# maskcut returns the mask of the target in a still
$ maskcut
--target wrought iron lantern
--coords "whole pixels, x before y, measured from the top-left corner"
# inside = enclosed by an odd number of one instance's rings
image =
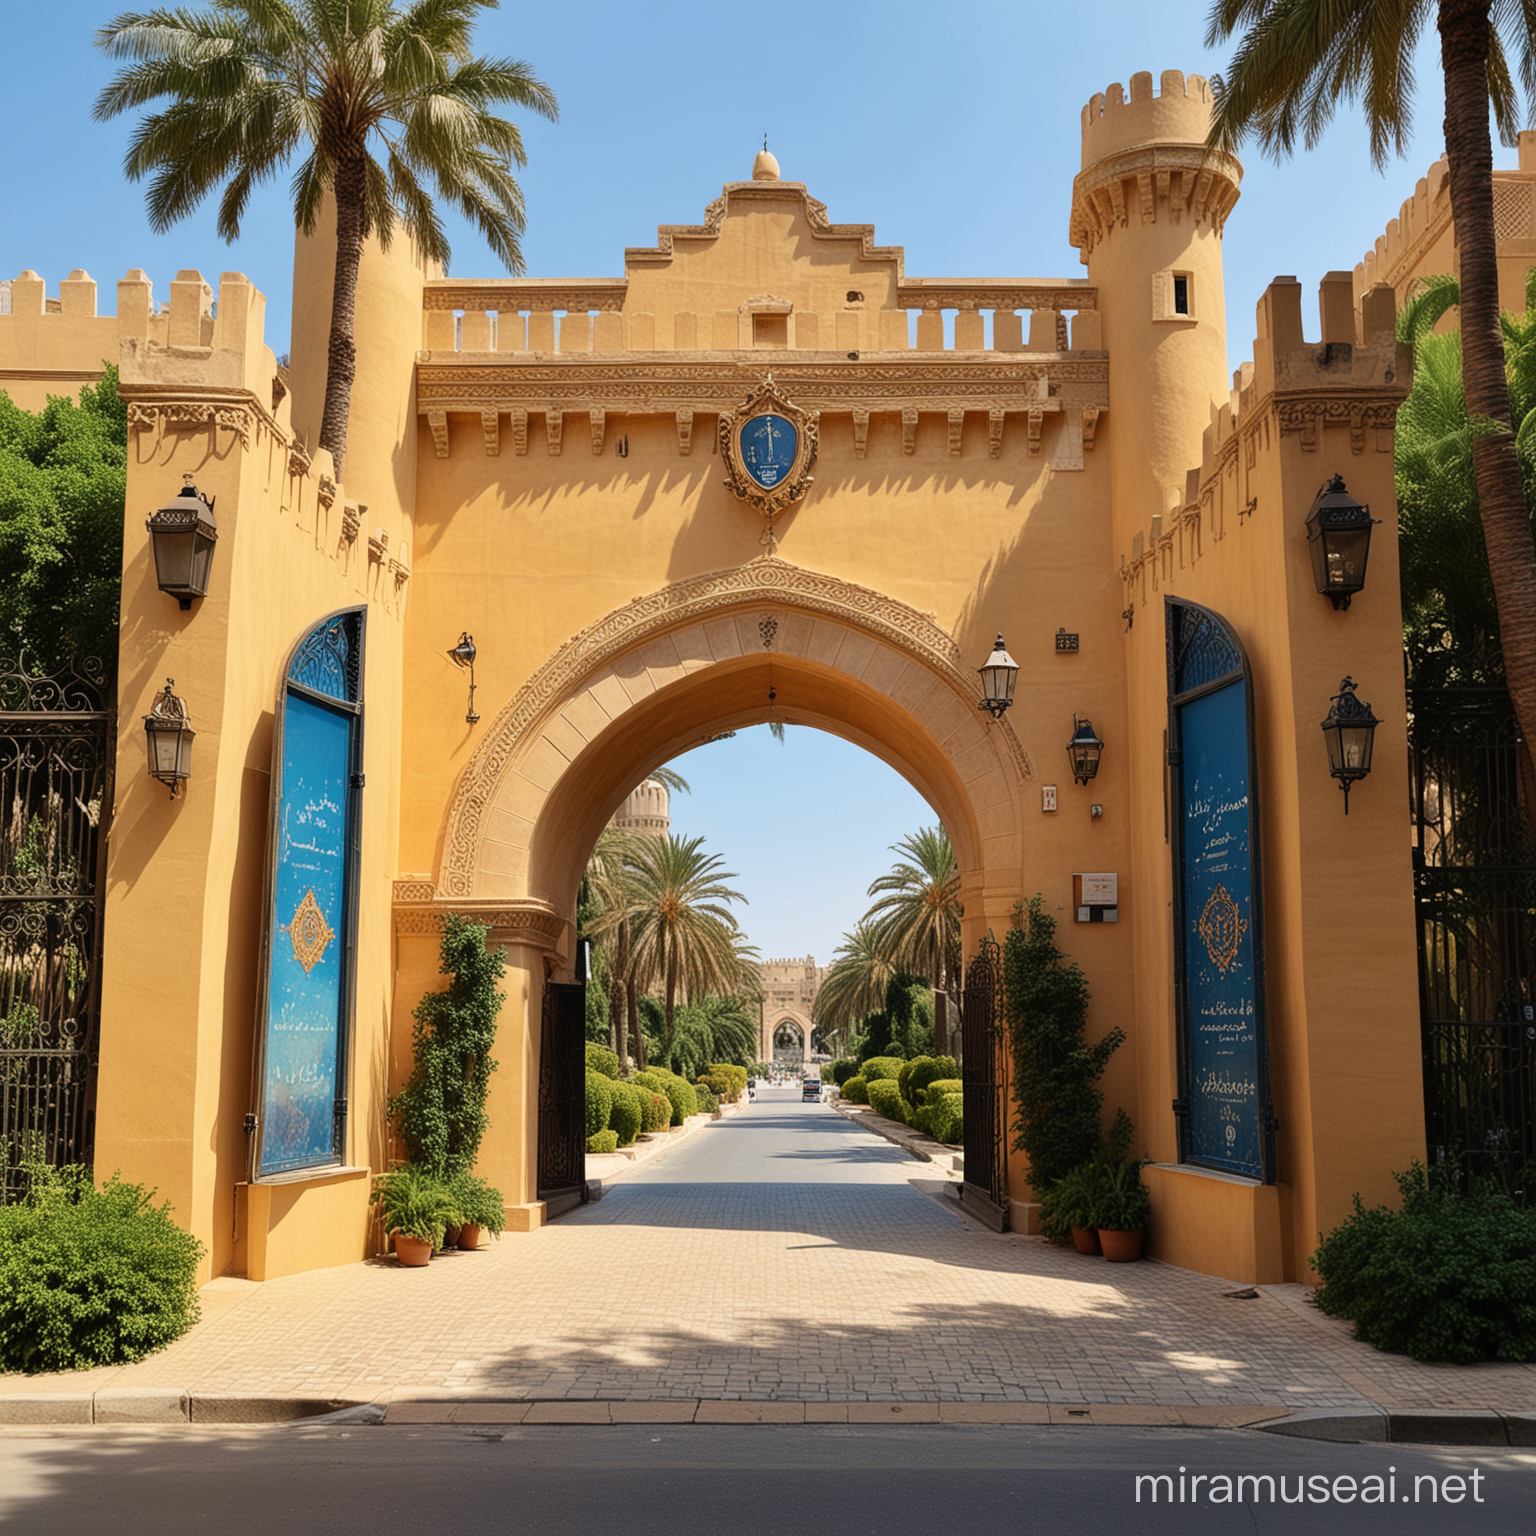
[[[1352,596],[1364,588],[1372,527],[1379,521],[1371,517],[1369,508],[1348,495],[1342,476],[1334,475],[1318,494],[1307,517],[1306,526],[1317,592],[1329,598],[1335,610],[1348,609]]]
[[[172,799],[176,798],[181,784],[190,778],[190,758],[195,733],[190,725],[185,702],[173,693],[174,679],[167,678],[165,687],[154,697],[149,714],[144,717],[148,757],[148,770],[151,777],[169,786]]]
[[[1085,786],[1097,775],[1104,743],[1096,736],[1090,720],[1085,717],[1080,719],[1074,713],[1074,733],[1067,747],[1074,779]]]
[[[1019,667],[1005,649],[1003,638],[999,632],[993,651],[984,666],[978,669],[982,682],[983,696],[978,705],[995,719],[999,718],[1012,706]]]
[[[474,702],[476,686],[474,670],[477,651],[471,635],[467,631],[461,633],[461,639],[455,646],[449,649],[447,653],[457,666],[469,671],[469,696],[466,722],[472,725],[480,721],[480,715],[475,711]]]
[[[206,595],[218,530],[213,514],[213,502],[198,491],[191,475],[186,473],[181,491],[156,511],[146,524],[153,542],[158,589],[177,598],[182,611],[190,609],[192,600]]]
[[[1348,796],[1351,785],[1367,776],[1371,771],[1374,733],[1379,723],[1368,704],[1356,698],[1356,684],[1346,676],[1341,682],[1340,691],[1332,700],[1329,714],[1322,724],[1328,754],[1330,774],[1340,780],[1345,798],[1345,814],[1348,815]]]

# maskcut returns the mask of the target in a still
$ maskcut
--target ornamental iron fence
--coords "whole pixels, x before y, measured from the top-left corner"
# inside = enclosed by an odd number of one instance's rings
[[[1006,1176],[1005,1039],[1001,1016],[1002,971],[999,945],[988,933],[967,969],[961,1009],[963,1106],[964,1179],[961,1192],[965,1205],[999,1232],[1008,1228],[1008,1202]]]

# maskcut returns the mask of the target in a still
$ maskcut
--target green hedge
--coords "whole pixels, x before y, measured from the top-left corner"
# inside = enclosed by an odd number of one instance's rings
[[[926,1102],[925,1092],[931,1083],[943,1079],[954,1079],[958,1074],[958,1065],[952,1057],[946,1056],[931,1057],[924,1056],[905,1063],[896,1076],[903,1099],[915,1106]]]
[[[681,1125],[688,1116],[698,1113],[697,1100],[692,1085],[682,1078],[670,1072],[654,1068],[635,1074],[634,1081],[657,1091],[667,1098],[671,1107],[670,1124]]]
[[[586,1143],[586,1152],[591,1153],[603,1154],[615,1152],[618,1145],[618,1137],[616,1132],[611,1129],[606,1129],[588,1136]]]
[[[922,1105],[913,1108],[911,1115],[910,1122],[913,1128],[924,1134],[931,1135],[933,1107],[928,1105]]]
[[[596,1072],[610,1079],[617,1079],[620,1074],[620,1064],[618,1056],[609,1049],[588,1041],[585,1048],[587,1070]]]
[[[642,1081],[638,1075],[630,1084],[640,1104],[642,1113],[642,1130],[647,1133],[653,1133],[667,1128],[671,1124],[672,1108],[670,1098],[660,1089]]]
[[[891,1079],[881,1079],[868,1083],[869,1103],[875,1112],[893,1120],[906,1123],[908,1116],[908,1107],[902,1099],[897,1083]]]
[[[585,1077],[585,1129],[588,1138],[609,1127],[613,1102],[613,1080],[593,1070],[587,1070]]]
[[[711,1089],[721,1100],[735,1102],[746,1089],[749,1074],[745,1068],[733,1063],[711,1063],[708,1068],[707,1078]],[[723,1086],[716,1086],[717,1079]]]
[[[860,1072],[866,1082],[872,1083],[878,1080],[889,1080],[895,1083],[902,1067],[906,1065],[902,1058],[886,1056],[871,1058],[862,1065]]]
[[[922,1093],[922,1103],[936,1104],[939,1099],[949,1094],[963,1092],[963,1081],[957,1076],[950,1078],[941,1078],[929,1083]]]
[[[1354,1321],[1356,1337],[1384,1350],[1431,1362],[1536,1361],[1536,1209],[1522,1207],[1503,1191],[1485,1189],[1464,1195],[1430,1180],[1418,1162],[1396,1178],[1403,1199],[1399,1211],[1365,1207],[1357,1194],[1352,1214],[1323,1240],[1311,1263],[1323,1279],[1315,1299],[1322,1312]]]
[[[867,1081],[860,1074],[846,1080],[841,1087],[841,1098],[848,1103],[866,1105],[870,1102]]]
[[[719,1101],[709,1087],[701,1081],[693,1085],[698,1105],[698,1112],[712,1114],[718,1111]]]
[[[963,1094],[957,1092],[940,1096],[937,1103],[931,1102],[927,1107],[929,1114],[929,1134],[937,1141],[947,1144],[959,1144],[963,1139]],[[930,1088],[930,1101],[934,1096]]]
[[[851,1058],[842,1058],[833,1062],[831,1068],[833,1082],[840,1087],[854,1076],[859,1075],[859,1063]]]
[[[616,1134],[619,1147],[632,1145],[643,1128],[644,1114],[640,1091],[630,1082],[618,1081],[612,1084],[612,1107],[609,1126]]]
[[[183,1334],[199,1317],[196,1276],[203,1245],[173,1222],[168,1203],[154,1204],[152,1192],[114,1177],[97,1191],[86,1168],[53,1169],[28,1164],[31,1189],[24,1203],[0,1207],[0,1371],[56,1371],[139,1360]]]

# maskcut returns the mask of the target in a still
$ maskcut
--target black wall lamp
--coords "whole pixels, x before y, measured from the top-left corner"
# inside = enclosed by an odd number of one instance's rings
[[[151,777],[169,786],[172,800],[176,798],[181,784],[190,778],[190,758],[195,733],[190,726],[185,702],[173,693],[173,679],[167,678],[166,685],[153,699],[150,711],[144,718],[148,758],[148,770]]]
[[[1345,798],[1345,814],[1348,815],[1348,796],[1352,784],[1366,777],[1371,771],[1374,733],[1379,723],[1368,704],[1356,698],[1356,685],[1350,677],[1341,680],[1340,691],[1332,700],[1329,713],[1322,724],[1328,754],[1330,774],[1341,782]]]
[[[481,716],[475,711],[474,700],[476,687],[474,670],[477,653],[472,637],[467,631],[462,633],[460,641],[453,647],[449,649],[447,653],[457,666],[469,671],[469,692],[468,709],[465,719],[471,725],[479,722]]]
[[[1010,708],[1013,701],[1019,668],[1005,649],[1003,638],[999,632],[993,651],[984,665],[978,670],[982,681],[983,696],[977,707],[986,711],[997,720]]]
[[[145,522],[152,539],[159,590],[177,598],[182,611],[190,609],[193,598],[201,598],[207,593],[213,555],[218,535],[212,498],[206,498],[196,489],[191,474],[184,474],[184,487]]]
[[[1104,744],[1096,735],[1088,718],[1078,718],[1074,713],[1074,733],[1067,747],[1074,779],[1085,786],[1096,776]]]
[[[1335,610],[1348,609],[1353,595],[1364,588],[1372,527],[1379,521],[1371,517],[1369,508],[1348,495],[1342,476],[1334,475],[1318,494],[1305,521],[1317,592],[1329,598]]]

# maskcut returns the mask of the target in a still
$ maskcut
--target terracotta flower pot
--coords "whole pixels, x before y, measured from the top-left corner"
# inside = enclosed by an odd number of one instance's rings
[[[451,1225],[445,1228],[443,1238],[438,1251],[444,1251],[456,1247],[459,1237],[460,1229],[459,1225]]]
[[[432,1252],[432,1246],[429,1240],[417,1239],[398,1232],[394,1234],[394,1245],[397,1258],[402,1267],[421,1267],[429,1264]]]
[[[1128,1231],[1119,1231],[1108,1229],[1100,1229],[1098,1234],[1103,1253],[1107,1260],[1115,1262],[1124,1262],[1140,1260],[1143,1236],[1142,1230]]]
[[[1098,1255],[1103,1251],[1097,1230],[1072,1224],[1071,1229],[1072,1239],[1077,1252],[1086,1255]]]
[[[475,1223],[466,1223],[459,1228],[458,1241],[459,1250],[472,1251],[480,1246],[481,1228]]]

